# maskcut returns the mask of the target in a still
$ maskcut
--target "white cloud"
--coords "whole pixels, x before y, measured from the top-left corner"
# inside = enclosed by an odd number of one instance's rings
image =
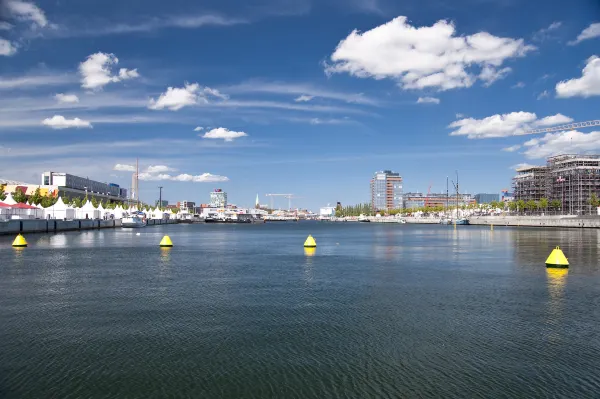
[[[146,181],[161,181],[165,180],[187,182],[222,182],[229,181],[229,178],[225,176],[213,175],[209,173],[205,173],[198,175],[182,174],[174,176],[167,174],[155,174],[144,172],[139,174],[139,179]]]
[[[505,78],[512,70],[509,66],[501,69],[497,69],[494,67],[487,65],[485,65],[482,69],[479,75],[479,79],[483,81],[484,86],[487,87],[491,86],[495,81]]]
[[[54,98],[60,103],[77,103],[79,102],[79,98],[74,94],[67,94],[59,93],[54,96]]]
[[[356,30],[339,43],[331,57],[332,65],[326,65],[326,73],[345,73],[362,78],[372,77],[376,79],[392,78],[399,80],[401,87],[408,89],[436,88],[442,90],[471,86],[479,75],[481,79],[490,79],[507,73],[506,69],[499,69],[506,60],[524,56],[536,47],[525,44],[522,39],[502,38],[483,32],[465,36],[456,36],[455,25],[442,19],[430,27],[414,27],[409,24],[406,17],[400,16],[385,24],[362,33]],[[474,66],[482,68],[483,76],[473,71]]]
[[[82,76],[82,87],[88,89],[97,90],[112,82],[116,82],[139,77],[138,69],[129,70],[125,68],[121,68],[118,73],[118,75],[113,75],[111,69],[111,65],[117,65],[119,62],[118,58],[113,54],[98,52],[87,57],[87,59],[79,65],[79,71]]]
[[[194,130],[195,132],[202,131],[204,128],[200,126],[196,127]]]
[[[43,125],[50,127],[53,129],[79,128],[92,128],[92,124],[88,121],[82,120],[78,118],[71,119],[67,119],[63,116],[59,115],[56,115],[51,118],[44,119],[42,122]]]
[[[600,23],[592,23],[591,25],[586,28],[578,35],[577,39],[568,43],[570,45],[574,45],[579,43],[582,41],[594,38],[600,37]]]
[[[0,21],[0,30],[11,30],[13,27],[10,23],[6,22]]]
[[[558,114],[540,119],[538,119],[536,114],[527,112],[520,111],[506,114],[498,114],[481,119],[467,118],[458,120],[450,124],[448,128],[458,128],[449,134],[455,136],[466,135],[469,139],[504,137],[523,134],[527,131],[539,126],[549,126],[569,122],[573,119],[561,114]]]
[[[307,95],[301,95],[294,100],[294,101],[299,102],[306,102],[311,101],[314,97],[315,96]]]
[[[209,104],[208,96],[216,97],[226,101],[229,97],[218,90],[207,87],[201,88],[198,83],[191,84],[186,82],[184,88],[168,87],[166,92],[161,94],[157,100],[152,98],[149,103],[148,108],[156,110],[167,109],[175,111],[187,106],[195,105],[199,103]]]
[[[521,145],[512,145],[514,146],[507,147],[502,149],[502,151],[511,152],[513,152],[519,150],[521,147]]]
[[[0,56],[11,56],[15,54],[17,50],[15,46],[9,41],[5,39],[1,38],[0,39]]]
[[[175,171],[176,169],[163,165],[157,165],[153,166],[148,166],[146,170],[146,172],[151,173],[161,173],[166,172]]]
[[[561,98],[576,97],[574,96],[587,97],[600,95],[600,58],[596,56],[592,56],[587,61],[587,63],[582,72],[582,77],[560,82],[556,85],[556,89],[557,97]]]
[[[536,167],[536,165],[534,165],[526,163],[521,163],[514,165],[509,168],[515,170],[525,169],[533,167]]]
[[[59,86],[64,84],[71,83],[76,80],[71,76],[67,75],[47,74],[34,75],[30,74],[29,75],[13,76],[4,78],[0,77],[0,90],[23,89],[32,87],[49,86]]]
[[[547,28],[539,29],[541,30],[537,31],[533,36],[533,39],[539,41],[543,41],[552,37],[552,32],[558,29],[562,26],[562,22],[558,21],[551,23]]]
[[[455,116],[457,119],[461,119],[465,117],[465,115],[461,113],[456,113]]]
[[[9,14],[16,19],[22,21],[29,21],[33,22],[35,26],[43,27],[47,26],[48,22],[45,15],[43,11],[33,3],[17,0],[7,0],[4,5]]]
[[[545,158],[563,153],[575,153],[598,152],[600,149],[600,131],[594,131],[586,134],[578,131],[565,131],[556,133],[549,133],[542,137],[527,141],[523,145],[528,148],[524,153],[527,158],[534,159]]]
[[[134,165],[120,164],[116,164],[113,168],[113,170],[120,171],[131,172],[135,172],[136,170],[135,166]]]
[[[521,88],[525,87],[525,83],[523,82],[517,82],[516,84],[511,87],[514,88]]]
[[[546,98],[550,96],[550,92],[547,90],[545,90],[537,96],[537,100],[542,100],[540,99]]]
[[[419,97],[417,101],[418,104],[438,104],[440,103],[440,99],[432,97]]]
[[[573,122],[573,118],[568,117],[562,114],[558,113],[558,114],[551,116],[546,117],[539,120],[535,122],[535,125],[540,126],[551,126],[569,123]]]
[[[247,133],[240,131],[241,132],[231,131],[226,128],[220,127],[211,130],[205,133],[202,137],[209,139],[222,139],[225,141],[232,141],[237,138],[242,137],[248,136]]]

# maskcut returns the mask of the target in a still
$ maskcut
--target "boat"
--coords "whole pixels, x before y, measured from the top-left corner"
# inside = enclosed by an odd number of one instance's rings
[[[358,217],[358,221],[361,222],[370,222],[370,218],[369,220],[364,214],[362,214]]]
[[[139,215],[135,215],[135,214],[130,216],[122,218],[122,227],[125,228],[135,228],[146,227],[146,220]]]
[[[455,221],[456,226],[457,225],[469,225],[469,220],[466,218],[460,218]]]
[[[452,224],[452,220],[449,218],[442,218],[441,220],[440,218],[439,224],[445,225],[449,225]]]

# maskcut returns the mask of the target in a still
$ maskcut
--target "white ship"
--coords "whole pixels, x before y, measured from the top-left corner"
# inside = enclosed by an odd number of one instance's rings
[[[145,227],[146,223],[144,219],[138,215],[131,215],[133,216],[123,217],[122,220],[122,227],[125,228],[136,228]]]

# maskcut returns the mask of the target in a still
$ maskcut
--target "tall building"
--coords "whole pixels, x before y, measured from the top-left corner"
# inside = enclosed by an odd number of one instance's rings
[[[434,207],[452,208],[457,206],[467,206],[475,203],[475,200],[471,194],[450,195],[433,193],[428,194],[420,193],[404,193],[403,198],[404,208],[411,209],[427,207],[436,208]]]
[[[593,193],[600,198],[600,155],[565,154],[549,157],[545,166],[540,166],[517,169],[517,175],[513,178],[514,200],[532,201],[538,201],[543,198],[549,201],[558,200],[561,204],[560,213],[575,215],[595,214],[597,212],[592,206],[589,201]]]
[[[132,182],[131,187],[132,191],[131,194],[131,198],[132,200],[137,201],[139,198],[138,187],[138,183],[137,174],[135,171],[132,175]]]
[[[194,208],[196,207],[196,203],[192,201],[178,201],[177,204],[177,208],[179,208],[181,210],[186,210],[191,213],[194,212]]]
[[[403,181],[401,176],[397,173],[390,170],[386,170],[384,171],[376,172],[371,180],[371,203],[374,211],[382,210],[401,209],[403,206],[403,189],[402,185]]]
[[[475,200],[478,204],[485,204],[499,201],[499,194],[491,194],[479,193],[474,196]]]
[[[214,208],[223,208],[227,207],[227,193],[225,192],[221,189],[215,189],[214,191],[210,193],[210,206]]]

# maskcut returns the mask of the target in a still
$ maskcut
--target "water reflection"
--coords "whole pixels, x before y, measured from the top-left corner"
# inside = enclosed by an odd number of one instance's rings
[[[558,328],[564,317],[565,295],[565,289],[568,273],[568,268],[546,268],[548,292],[548,303],[546,324],[551,328],[550,339],[555,340],[560,339]]]

